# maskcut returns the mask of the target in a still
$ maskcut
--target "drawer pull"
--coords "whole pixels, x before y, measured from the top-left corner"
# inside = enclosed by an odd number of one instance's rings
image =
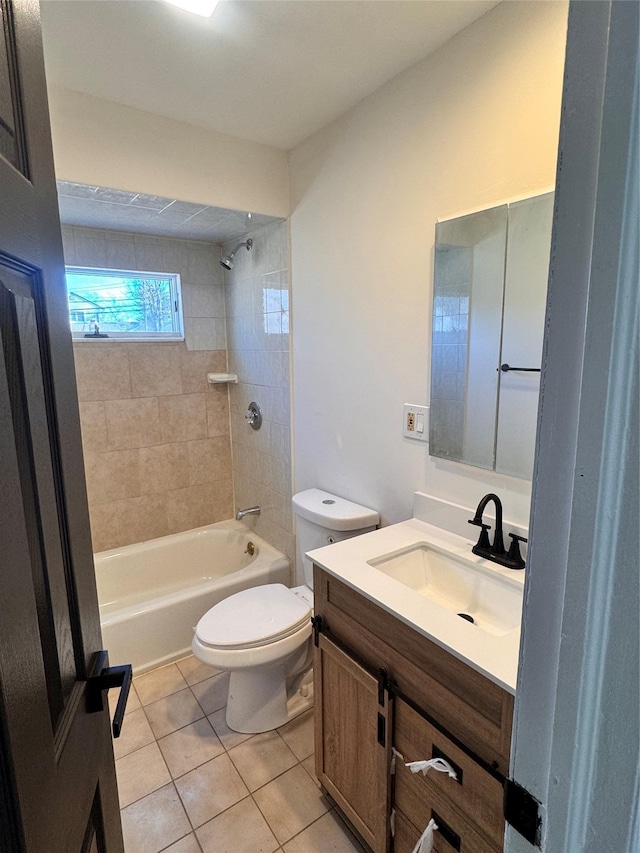
[[[423,760],[406,763],[406,767],[414,774],[420,772],[426,775],[428,771],[432,769],[438,772],[447,773],[449,777],[458,780],[458,776],[456,771],[452,765],[445,759],[438,757],[427,760]]]
[[[431,813],[432,820],[434,820],[437,825],[437,830],[445,841],[456,851],[460,851],[461,843],[460,836],[456,833],[432,810]]]
[[[438,758],[442,760],[450,766],[455,772],[455,777],[460,785],[463,781],[463,770],[454,762],[441,750],[434,744],[432,747],[432,759]]]

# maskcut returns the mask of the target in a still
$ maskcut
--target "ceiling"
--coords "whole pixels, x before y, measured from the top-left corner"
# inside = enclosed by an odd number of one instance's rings
[[[161,197],[58,180],[57,184],[60,218],[64,224],[206,241],[221,244],[236,239],[267,224],[278,220],[274,217],[248,213]]]
[[[224,0],[208,20],[156,0],[41,0],[46,72],[50,83],[242,138],[287,150],[333,120],[401,72],[428,55],[497,4],[497,0]]]

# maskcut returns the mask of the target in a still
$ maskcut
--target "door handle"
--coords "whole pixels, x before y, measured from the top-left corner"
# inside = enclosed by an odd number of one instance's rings
[[[127,702],[132,680],[132,665],[126,665],[109,667],[108,653],[105,649],[97,653],[92,669],[92,673],[87,680],[87,713],[94,713],[104,711],[103,691],[120,686],[120,691],[112,724],[113,738],[119,738],[121,731]]]

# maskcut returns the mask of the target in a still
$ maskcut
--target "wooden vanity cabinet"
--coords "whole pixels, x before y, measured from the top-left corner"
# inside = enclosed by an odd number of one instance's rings
[[[434,853],[500,853],[504,847],[503,784],[508,768],[513,708],[513,696],[362,595],[316,566],[314,572],[316,642],[314,670],[316,706],[316,771],[322,786],[334,799],[375,853],[410,853],[432,816],[442,829],[434,835]],[[411,773],[404,763],[443,756],[457,770],[458,780],[432,770],[425,776]],[[391,775],[389,747],[396,753],[395,774]],[[384,748],[379,741],[380,726],[387,728]]]

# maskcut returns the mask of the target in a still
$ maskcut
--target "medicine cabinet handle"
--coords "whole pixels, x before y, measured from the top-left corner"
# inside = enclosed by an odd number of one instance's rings
[[[515,371],[520,372],[541,372],[541,368],[533,368],[515,367],[511,366],[507,363],[504,363],[500,366],[500,370],[503,372]]]

